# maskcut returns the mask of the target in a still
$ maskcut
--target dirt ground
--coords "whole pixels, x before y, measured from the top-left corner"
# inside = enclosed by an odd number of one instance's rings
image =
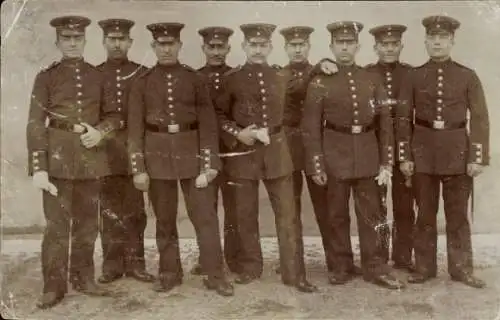
[[[389,291],[364,282],[362,279],[356,279],[347,285],[335,287],[328,284],[324,267],[324,260],[320,240],[314,236],[306,238],[306,257],[309,277],[321,290],[315,294],[302,294],[281,284],[279,277],[272,271],[277,263],[277,247],[275,238],[264,238],[262,242],[265,260],[265,271],[261,280],[246,286],[235,285],[236,295],[230,298],[224,298],[205,290],[199,277],[190,275],[188,271],[196,261],[198,250],[193,240],[183,239],[181,243],[181,254],[185,273],[183,285],[166,294],[159,294],[152,291],[151,286],[128,279],[120,280],[108,287],[113,291],[113,297],[99,298],[87,297],[71,290],[62,303],[51,310],[40,311],[35,306],[35,301],[41,290],[41,275],[39,255],[40,240],[7,240],[3,242],[2,257],[2,314],[4,318],[27,319],[90,319],[100,320],[123,319],[317,319],[413,319],[500,320],[500,235],[476,235],[473,240],[475,251],[475,267],[477,275],[488,281],[489,286],[482,290],[473,289],[450,281],[446,273],[445,242],[441,236],[439,242],[439,277],[424,285],[412,285],[401,291]],[[156,246],[151,238],[146,243],[146,255],[149,272],[156,273],[157,265]],[[101,255],[99,248],[95,254],[96,274],[100,275]],[[404,280],[407,275],[398,271],[395,275]],[[353,237],[353,244],[359,254],[357,242]]]

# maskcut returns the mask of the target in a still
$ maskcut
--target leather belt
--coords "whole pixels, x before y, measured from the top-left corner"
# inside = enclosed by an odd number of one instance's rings
[[[429,128],[436,130],[446,130],[461,129],[466,127],[466,121],[465,121],[458,123],[448,123],[443,120],[436,120],[432,122],[416,118],[415,119],[415,124],[421,126]]]
[[[324,122],[324,128],[348,134],[358,134],[367,132],[371,131],[375,129],[375,127],[374,123],[368,124],[370,125],[361,125],[341,126],[335,125],[328,122]]]
[[[271,135],[277,134],[281,132],[282,131],[282,127],[280,124],[279,126],[271,127],[268,129],[268,133]]]
[[[56,119],[50,119],[48,125],[49,127],[65,131],[76,133],[86,133],[87,129],[84,127],[80,125],[73,124],[67,121],[60,120]]]
[[[146,122],[145,128],[147,131],[154,132],[161,132],[173,134],[181,132],[196,130],[198,129],[198,122],[193,122],[195,123],[187,124],[172,124],[165,126],[160,126],[147,123]]]

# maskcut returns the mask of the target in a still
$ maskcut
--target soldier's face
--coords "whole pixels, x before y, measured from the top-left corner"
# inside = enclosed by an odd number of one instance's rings
[[[65,58],[81,58],[83,55],[85,44],[86,42],[84,34],[77,34],[69,35],[59,34],[57,38],[56,45],[57,47]]]
[[[435,32],[427,34],[425,39],[425,43],[426,49],[428,53],[431,58],[441,59],[445,59],[449,57],[452,48],[454,44],[454,37],[452,33],[448,32],[442,32]]]
[[[344,64],[351,64],[354,62],[355,56],[359,49],[359,42],[355,39],[334,39],[330,45],[330,49],[335,57],[337,62]]]
[[[224,64],[227,56],[230,51],[230,47],[228,43],[213,44],[207,43],[203,43],[202,49],[206,57],[207,64],[216,66]]]
[[[109,35],[104,37],[103,41],[103,45],[107,52],[108,58],[115,58],[113,59],[123,58],[127,57],[128,52],[132,44],[132,39],[129,37],[124,35],[120,36],[111,36]]]
[[[399,61],[400,56],[403,46],[400,40],[381,39],[376,42],[374,49],[379,58],[380,61],[387,63],[391,63]]]
[[[159,64],[173,64],[177,63],[180,50],[182,46],[182,42],[178,41],[168,42],[162,42],[154,41],[152,45],[154,51],[157,57]]]
[[[285,50],[289,58],[290,63],[291,62],[298,63],[307,61],[309,55],[310,49],[310,45],[309,41],[307,41],[301,40],[303,41],[291,42],[287,42],[285,45]]]
[[[245,40],[242,45],[242,47],[247,56],[247,60],[251,63],[260,64],[266,63],[268,57],[272,50],[272,44],[270,40],[259,41]]]

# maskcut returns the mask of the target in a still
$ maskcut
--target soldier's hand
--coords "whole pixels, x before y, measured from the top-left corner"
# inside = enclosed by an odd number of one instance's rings
[[[44,190],[48,192],[53,196],[57,196],[58,192],[58,190],[56,186],[49,181],[48,172],[46,171],[38,171],[33,174],[33,176],[32,181],[34,186],[39,189]]]
[[[207,175],[205,173],[201,173],[196,177],[195,184],[196,188],[203,188],[207,187],[209,182],[208,181]]]
[[[217,176],[218,175],[218,171],[215,169],[209,169],[204,172],[207,178],[208,182],[209,183],[213,181]]]
[[[250,146],[254,144],[256,138],[254,129],[256,129],[256,124],[252,124],[241,130],[237,136],[237,139],[241,142],[245,144]]]
[[[322,172],[321,173],[313,175],[312,178],[313,181],[318,185],[322,186],[326,185],[327,181],[327,177],[326,173]]]
[[[102,133],[87,123],[81,123],[81,125],[87,129],[87,132],[82,134],[80,137],[80,139],[84,147],[88,149],[94,147],[100,143],[103,137]]]
[[[133,181],[135,188],[139,190],[144,192],[148,190],[149,188],[149,181],[150,183],[149,175],[146,173],[138,173],[133,175]]]
[[[265,145],[269,145],[270,143],[270,139],[268,131],[268,128],[262,128],[258,129],[254,129],[256,139],[260,141]]]
[[[378,175],[375,179],[378,183],[379,186],[384,185],[389,186],[391,183],[392,171],[392,167],[388,166],[381,166],[379,170],[379,174]]]
[[[408,177],[413,175],[414,171],[414,162],[410,161],[405,161],[400,164],[400,170],[403,174],[404,175]]]
[[[323,73],[327,75],[331,75],[336,73],[338,72],[338,68],[336,64],[329,60],[324,60],[320,62],[320,68]]]
[[[469,163],[467,166],[467,174],[471,177],[475,177],[482,173],[483,169],[483,166],[479,164],[473,163]]]

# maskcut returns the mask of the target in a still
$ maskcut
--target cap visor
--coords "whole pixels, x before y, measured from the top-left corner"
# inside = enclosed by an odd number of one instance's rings
[[[270,41],[270,39],[269,38],[256,36],[257,37],[251,37],[247,38],[247,41],[253,43],[265,43]]]
[[[167,36],[160,36],[162,37],[157,37],[156,40],[157,42],[162,43],[172,43],[176,42],[176,38],[175,37]]]
[[[212,45],[218,45],[216,44],[222,45],[226,43],[227,42],[221,39],[213,38],[209,40],[205,43]]]
[[[58,32],[60,35],[67,36],[77,36],[84,35],[85,33],[85,32],[81,30],[69,29],[59,29]]]
[[[120,31],[111,31],[106,34],[107,37],[112,38],[122,38],[128,35],[127,34],[127,33]]]
[[[307,41],[306,39],[300,38],[294,38],[287,40],[287,43],[292,44],[301,44]]]
[[[335,35],[334,38],[336,40],[357,40],[357,37],[355,35],[351,34],[337,34],[339,35]]]

